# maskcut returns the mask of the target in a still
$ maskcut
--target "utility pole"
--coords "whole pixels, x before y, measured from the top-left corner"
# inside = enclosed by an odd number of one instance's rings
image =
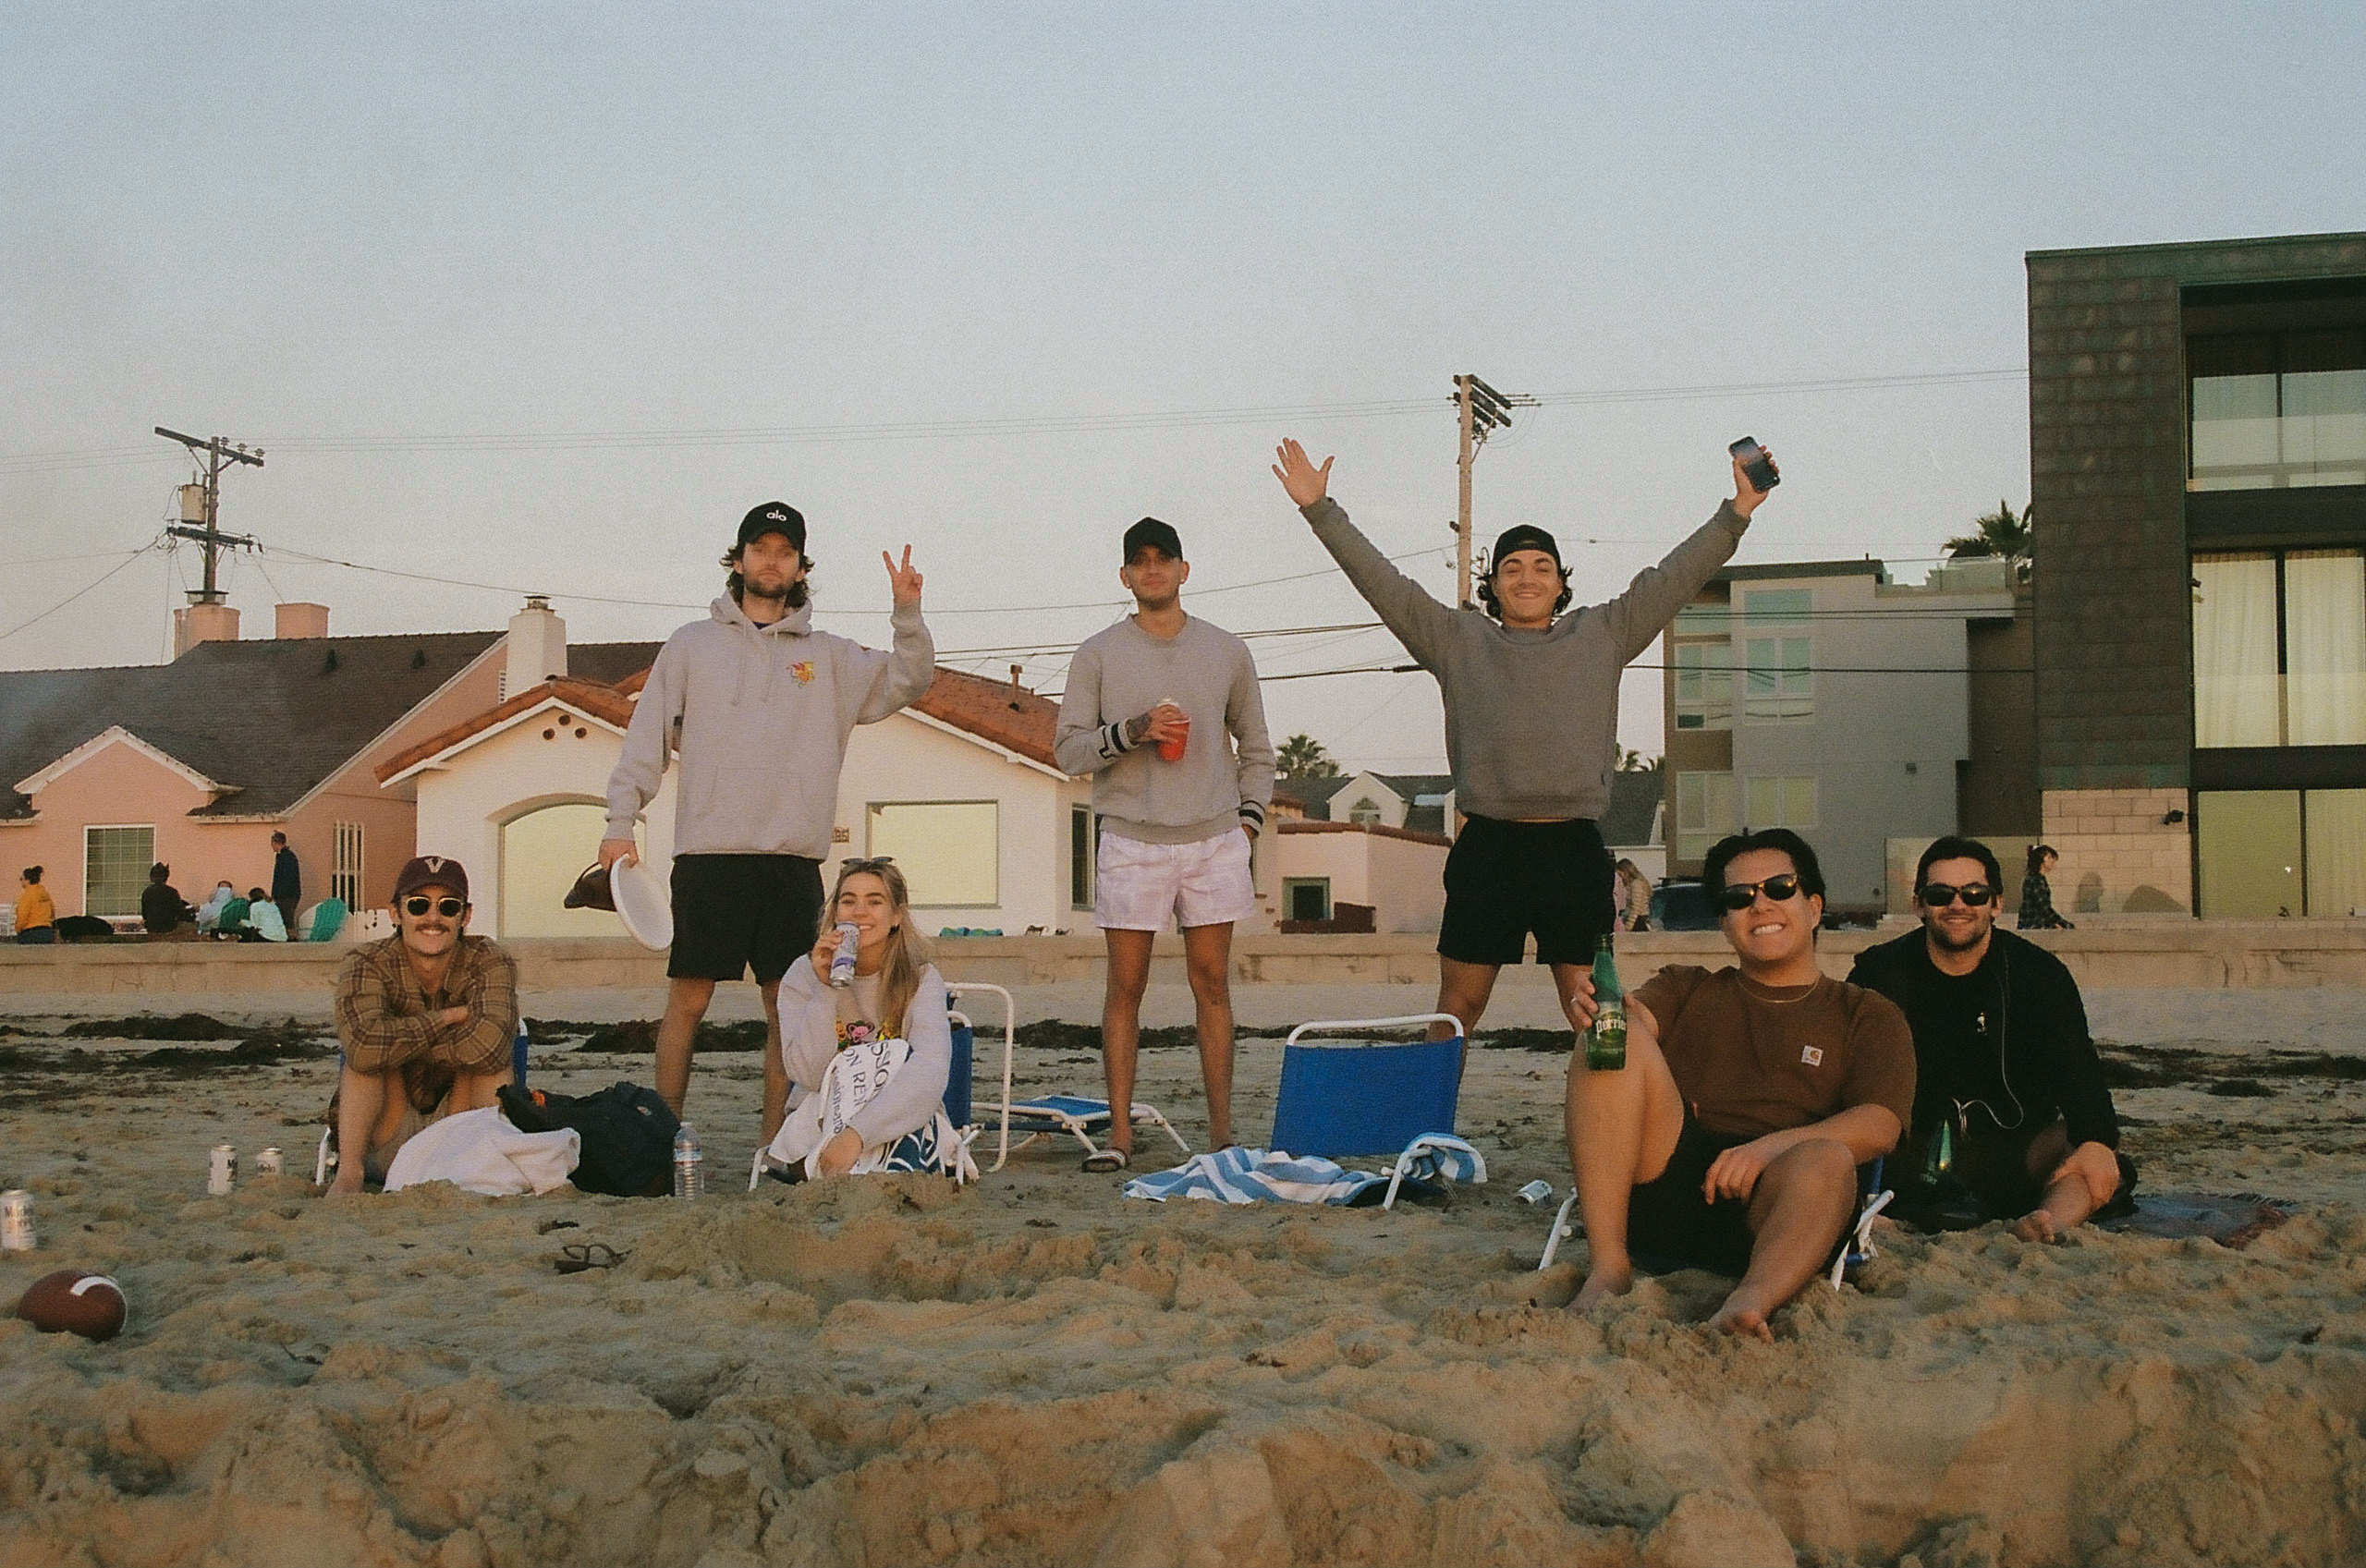
[[[219,529],[220,480],[226,462],[263,467],[264,453],[218,436],[204,440],[157,426],[153,433],[179,443],[205,463],[201,481],[184,487],[178,521],[165,530],[171,536],[198,541],[203,548],[202,589],[188,591],[191,604],[219,604],[226,596],[219,585],[217,567],[220,553],[230,547],[254,548],[258,542],[250,536],[223,534]],[[196,518],[190,517],[188,491],[199,491]]]
[[[1511,425],[1510,409],[1515,407],[1536,407],[1536,400],[1528,395],[1501,395],[1474,374],[1463,374],[1453,377],[1459,428],[1457,517],[1453,528],[1457,535],[1457,605],[1465,608],[1475,605],[1473,588],[1474,554],[1472,508],[1472,474],[1478,450],[1494,430]]]

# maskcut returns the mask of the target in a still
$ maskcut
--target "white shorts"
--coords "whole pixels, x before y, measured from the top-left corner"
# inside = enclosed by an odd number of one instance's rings
[[[1256,908],[1248,835],[1236,829],[1194,843],[1150,844],[1104,831],[1097,852],[1095,921],[1101,929],[1155,931],[1165,930],[1171,919],[1184,928],[1236,922],[1251,917]]]

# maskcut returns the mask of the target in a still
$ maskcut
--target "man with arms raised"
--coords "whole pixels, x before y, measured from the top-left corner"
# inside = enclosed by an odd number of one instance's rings
[[[762,1140],[769,1143],[785,1114],[788,1083],[781,1063],[777,990],[784,971],[815,944],[823,895],[819,868],[829,853],[840,771],[853,726],[883,720],[926,692],[933,678],[933,645],[921,615],[921,577],[906,545],[900,566],[883,552],[891,590],[894,651],[885,653],[813,628],[804,517],[794,508],[775,501],[749,511],[722,562],[729,575],[707,618],[677,630],[654,661],[609,783],[603,867],[637,857],[634,825],[660,785],[671,752],[680,766],[670,893],[676,931],[668,966],[669,997],[656,1043],[656,1089],[679,1116],[686,1101],[695,1032],[719,982],[754,976],[769,1022]]]
[[[1922,928],[1860,953],[1849,979],[1886,995],[1904,1011],[1911,1027],[1918,1065],[1917,1092],[1906,1150],[1891,1178],[1906,1220],[1968,1195],[1981,1220],[2012,1220],[2024,1239],[2046,1242],[2134,1191],[2135,1167],[2118,1149],[2117,1122],[2075,980],[2063,962],[2031,940],[1994,928],[2001,899],[2000,867],[1992,850],[1976,840],[1948,835],[1933,843],[1918,861],[1914,893]]]
[[[403,1142],[445,1115],[494,1106],[498,1088],[510,1082],[519,1013],[515,963],[489,939],[466,935],[470,911],[467,873],[457,859],[429,856],[411,858],[397,874],[392,903],[396,935],[358,948],[341,966],[335,994],[335,1021],[344,1057],[334,1112],[339,1160],[330,1193],[360,1193],[366,1174],[382,1178]]]
[[[1716,971],[1671,965],[1630,997],[1625,1069],[1592,1072],[1573,1054],[1568,1075],[1567,1123],[1591,1259],[1574,1306],[1583,1310],[1631,1287],[1634,1251],[1740,1277],[1713,1320],[1720,1330],[1771,1340],[1770,1316],[1825,1268],[1854,1214],[1858,1166],[1894,1149],[1914,1103],[1914,1053],[1905,1019],[1884,997],[1821,975],[1814,942],[1823,908],[1823,884],[1813,849],[1789,830],[1774,829],[1721,839],[1704,858],[1703,879],[1738,966]]]
[[[1501,966],[1520,964],[1531,932],[1573,1028],[1582,1032],[1593,1014],[1590,969],[1598,939],[1616,928],[1613,862],[1596,823],[1610,803],[1620,676],[1734,551],[1763,499],[1734,460],[1735,496],[1699,529],[1610,602],[1561,615],[1574,597],[1555,541],[1543,529],[1520,524],[1498,538],[1479,595],[1488,610],[1445,608],[1389,563],[1326,494],[1332,458],[1315,468],[1297,441],[1285,441],[1274,471],[1351,582],[1442,690],[1448,763],[1465,823],[1446,860],[1437,1010],[1458,1017],[1467,1039],[1483,1015]]]
[[[1056,732],[1055,757],[1064,772],[1093,775],[1093,806],[1104,825],[1096,857],[1096,923],[1104,930],[1108,956],[1104,1015],[1104,1062],[1113,1116],[1108,1145],[1085,1161],[1087,1170],[1121,1171],[1129,1165],[1140,1014],[1155,934],[1174,919],[1182,930],[1213,1148],[1229,1146],[1233,1033],[1228,971],[1232,925],[1255,911],[1250,849],[1270,805],[1275,767],[1253,661],[1243,640],[1182,611],[1178,595],[1190,572],[1175,529],[1145,517],[1124,535],[1120,579],[1136,599],[1136,613],[1082,643],[1070,664]]]

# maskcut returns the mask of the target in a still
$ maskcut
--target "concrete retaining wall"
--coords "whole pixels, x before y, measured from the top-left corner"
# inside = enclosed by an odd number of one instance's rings
[[[2092,924],[2040,937],[2089,989],[2366,986],[2366,920],[2202,921],[2165,919]],[[197,1006],[204,1000],[328,993],[348,949],[342,946],[122,942],[30,948],[0,946],[0,1017],[10,995],[114,993],[145,1011]],[[1233,949],[1237,984],[1433,984],[1437,974],[1433,938],[1409,935],[1301,936],[1240,937]],[[949,978],[1019,987],[1099,979],[1104,948],[1097,936],[941,939],[937,958]],[[621,938],[522,940],[506,944],[520,961],[522,987],[531,991],[663,986],[665,959]],[[1731,954],[1715,932],[1633,934],[1619,940],[1620,968],[1630,989],[1667,964],[1726,965]],[[1825,932],[1819,951],[1827,972],[1844,976],[1858,952],[1894,932]],[[1179,939],[1161,937],[1153,963],[1153,983],[1185,983]],[[1545,986],[1546,972],[1531,964],[1504,975],[1504,986]]]

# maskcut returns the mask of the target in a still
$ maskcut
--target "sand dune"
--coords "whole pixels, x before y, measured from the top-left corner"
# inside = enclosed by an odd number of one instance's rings
[[[156,1042],[58,1041],[51,1020],[6,1041],[5,1181],[35,1192],[44,1248],[0,1260],[0,1300],[65,1263],[114,1272],[131,1295],[131,1328],[104,1346],[0,1322],[0,1563],[1163,1563],[2343,1562],[2366,1555],[2365,1091],[2355,993],[2284,992],[2222,1010],[2172,994],[2097,998],[2097,1018],[2134,1086],[2120,1094],[2149,1182],[2285,1196],[2302,1212],[2238,1253],[2211,1243],[2088,1234],[2043,1248],[1990,1230],[1933,1239],[1891,1231],[1856,1289],[1813,1292],[1780,1317],[1774,1347],[1714,1341],[1697,1328],[1723,1289],[1703,1273],[1665,1275],[1590,1319],[1564,1312],[1575,1270],[1533,1270],[1547,1218],[1513,1197],[1531,1175],[1566,1185],[1557,1132],[1561,1059],[1516,1050],[1475,1052],[1463,1119],[1498,1178],[1434,1209],[1303,1211],[1133,1203],[1041,1145],[967,1192],[915,1176],[713,1197],[695,1206],[579,1196],[494,1201],[440,1188],[323,1202],[299,1178],[250,1179],[226,1199],[203,1196],[205,1149],[280,1142],[305,1170],[333,1064],[298,1051],[139,1064]],[[702,1064],[693,1109],[726,1189],[754,1136],[756,1059],[721,1054]],[[646,1057],[540,1053],[536,1082],[578,1090],[648,1072]],[[1197,1132],[1190,1054],[1149,1052],[1145,1091]],[[1270,1117],[1274,1050],[1244,1045],[1245,1126]],[[615,1270],[556,1275],[559,1247],[592,1241],[628,1255]],[[1031,1065],[1087,1080],[1089,1057]]]

